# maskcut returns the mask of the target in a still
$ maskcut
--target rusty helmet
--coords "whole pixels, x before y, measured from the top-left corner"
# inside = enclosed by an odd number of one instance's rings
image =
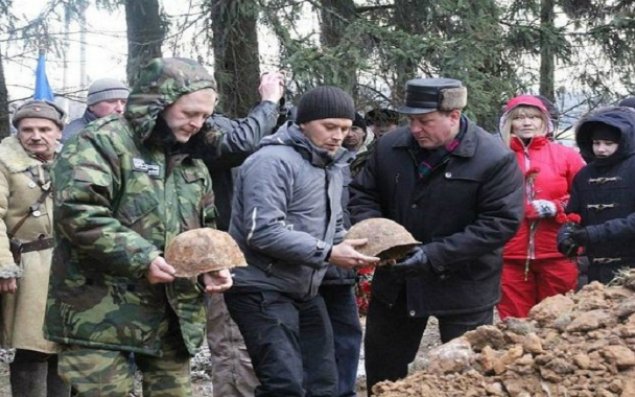
[[[175,268],[177,277],[193,277],[203,273],[236,267],[246,267],[246,259],[235,241],[228,233],[210,228],[199,228],[180,233],[169,244],[165,252],[165,260]]]
[[[355,249],[365,255],[374,256],[379,257],[382,261],[394,259],[397,260],[402,258],[413,248],[421,243],[415,239],[403,226],[394,221],[384,218],[369,218],[352,226],[345,237],[347,239],[368,239],[368,243]]]

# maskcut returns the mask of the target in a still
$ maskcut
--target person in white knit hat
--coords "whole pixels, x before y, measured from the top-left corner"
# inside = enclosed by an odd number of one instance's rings
[[[63,131],[62,142],[77,134],[81,130],[89,123],[100,118],[113,114],[123,114],[129,93],[129,89],[122,81],[112,78],[103,78],[94,81],[89,87],[87,97],[87,107],[82,117],[75,119],[68,124]]]

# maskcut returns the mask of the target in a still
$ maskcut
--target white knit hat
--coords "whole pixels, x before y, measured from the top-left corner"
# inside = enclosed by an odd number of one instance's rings
[[[94,81],[89,87],[87,98],[87,105],[90,106],[102,101],[113,99],[127,99],[130,90],[120,81],[112,78],[103,78]]]

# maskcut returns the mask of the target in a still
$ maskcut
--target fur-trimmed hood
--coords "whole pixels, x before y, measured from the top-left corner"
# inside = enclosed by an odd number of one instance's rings
[[[14,173],[23,172],[31,167],[41,165],[41,161],[29,155],[24,149],[16,136],[9,136],[2,140],[0,144],[0,162],[6,167],[9,172]]]

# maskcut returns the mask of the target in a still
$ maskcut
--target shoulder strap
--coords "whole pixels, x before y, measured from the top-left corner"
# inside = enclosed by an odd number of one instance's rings
[[[29,211],[20,219],[8,233],[8,237],[11,239],[17,232],[22,226],[35,209],[36,210],[42,204],[43,204],[47,197],[50,193],[50,185],[49,188],[43,191],[39,197],[34,204],[29,207]]]

